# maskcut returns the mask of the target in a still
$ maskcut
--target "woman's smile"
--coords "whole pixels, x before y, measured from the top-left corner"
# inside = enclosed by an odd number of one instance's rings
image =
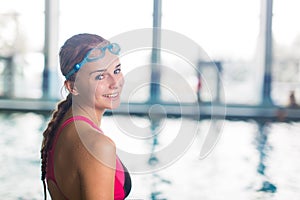
[[[112,100],[116,100],[119,96],[119,92],[113,92],[115,93],[111,93],[102,95],[104,97]]]

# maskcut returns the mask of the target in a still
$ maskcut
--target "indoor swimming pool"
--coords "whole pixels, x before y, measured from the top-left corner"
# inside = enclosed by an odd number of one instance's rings
[[[243,199],[248,200],[300,200],[300,164],[299,160],[300,154],[300,122],[270,122],[242,121],[215,121],[207,120],[193,121],[189,119],[175,118],[167,118],[153,125],[148,118],[131,116],[135,125],[147,130],[143,138],[122,133],[122,128],[116,120],[123,121],[123,117],[105,116],[102,123],[102,130],[112,138],[121,151],[125,151],[133,154],[142,153],[150,156],[145,158],[145,165],[151,170],[143,171],[129,163],[129,170],[133,169],[132,178],[133,187],[128,199],[138,199],[153,200],[157,199],[180,200],[222,200],[226,199],[237,200]],[[42,132],[46,125],[49,116],[45,116],[34,113],[8,113],[0,112],[0,141],[1,145],[0,154],[0,199],[11,200],[32,200],[43,199],[43,188],[40,179],[40,156],[39,152],[42,138]],[[190,125],[189,123],[198,125],[195,136],[191,136],[192,132],[184,132],[185,136],[192,139],[184,152],[178,152],[176,159],[162,167],[152,170],[163,160],[155,152],[168,147],[175,139],[182,123]],[[211,152],[204,158],[199,157],[204,139],[209,130],[213,130],[215,126],[220,126],[220,138]],[[155,130],[156,134],[151,135]]]

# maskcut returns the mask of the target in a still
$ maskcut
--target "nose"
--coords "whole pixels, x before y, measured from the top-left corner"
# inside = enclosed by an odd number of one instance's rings
[[[118,87],[118,78],[116,76],[112,75],[110,75],[109,78],[109,88],[112,89],[117,89]]]

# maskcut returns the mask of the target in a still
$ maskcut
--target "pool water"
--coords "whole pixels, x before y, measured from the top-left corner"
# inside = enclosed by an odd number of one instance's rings
[[[225,199],[238,200],[242,199],[281,200],[300,200],[300,164],[299,160],[300,154],[300,122],[287,123],[246,121],[226,121],[222,122],[207,120],[196,122],[199,126],[190,146],[175,159],[172,163],[151,172],[137,173],[131,173],[133,185],[130,195],[127,199],[139,199],[152,200],[156,199],[193,200],[203,199],[208,200],[221,200]],[[42,132],[46,125],[49,116],[32,113],[6,113],[0,112],[0,147],[0,199],[11,200],[43,199],[43,190],[40,178],[40,149],[42,138]],[[153,152],[145,162],[149,168],[157,166],[163,160],[155,154],[156,150],[166,148],[176,136],[178,125],[182,122],[181,118],[171,118],[165,119],[160,132],[154,136],[143,140],[136,137],[137,143],[133,145],[128,143],[119,127],[115,126],[116,118],[109,116],[105,116],[101,127],[107,135],[111,136],[121,150],[131,152]],[[200,152],[208,130],[217,125],[222,125],[220,137],[212,151],[205,157],[200,157]],[[148,118],[134,117],[135,122],[147,128],[150,122]],[[148,128],[150,133],[155,129]]]

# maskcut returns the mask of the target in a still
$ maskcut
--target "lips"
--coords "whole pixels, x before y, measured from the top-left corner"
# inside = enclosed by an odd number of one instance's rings
[[[108,98],[115,98],[119,96],[119,93],[117,92],[109,94],[104,94],[103,97]]]

